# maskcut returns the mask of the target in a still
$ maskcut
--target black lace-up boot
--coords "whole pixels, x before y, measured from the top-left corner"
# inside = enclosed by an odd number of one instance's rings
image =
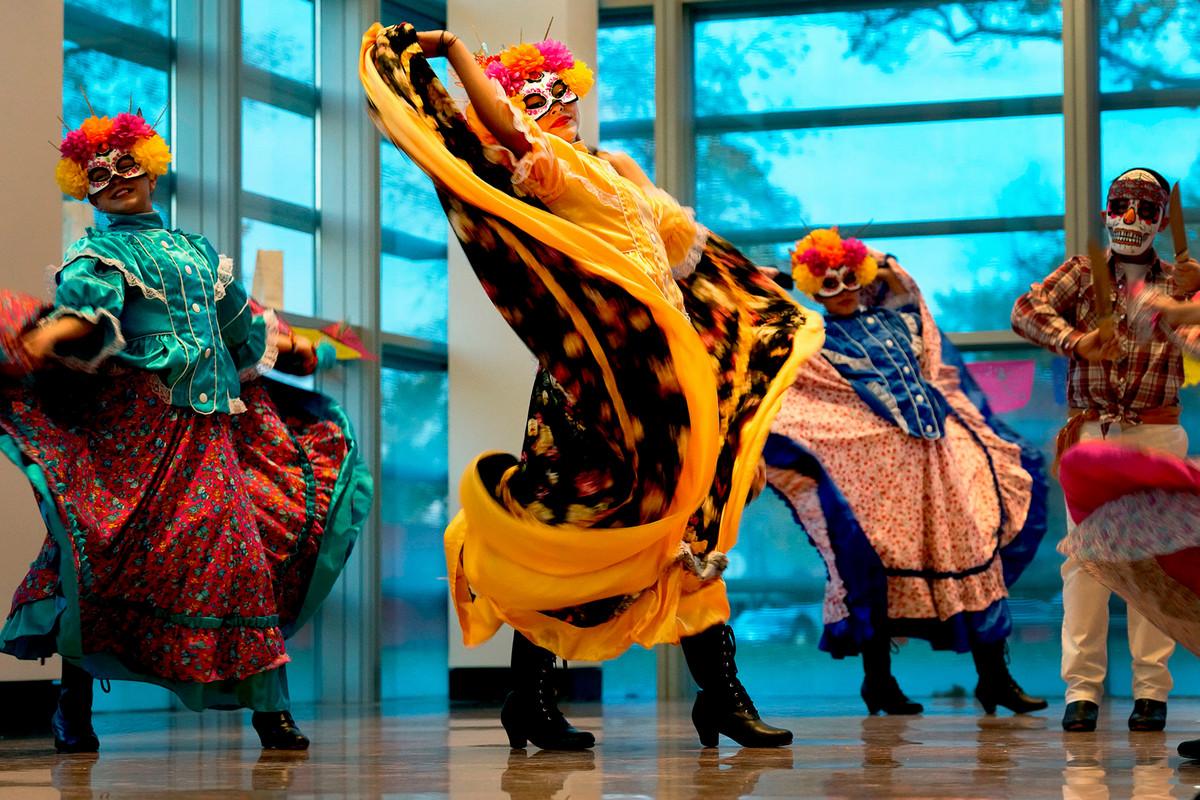
[[[583,750],[594,746],[596,737],[590,732],[578,730],[569,723],[558,708],[553,676],[556,660],[553,653],[534,644],[519,632],[514,632],[511,660],[511,678],[514,688],[507,697],[501,712],[501,721],[513,748],[524,748],[528,740],[543,750]]]
[[[975,694],[987,714],[993,714],[998,706],[1003,706],[1018,714],[1041,710],[1049,707],[1046,699],[1027,695],[1009,672],[1007,644],[1004,640],[995,642],[972,646],[972,653],[979,678]]]
[[[57,708],[51,721],[56,751],[60,753],[90,753],[99,751],[99,742],[92,725],[91,717],[93,698],[93,677],[86,671],[63,660],[62,677]]]
[[[915,715],[923,712],[923,705],[910,701],[900,688],[891,671],[891,640],[885,636],[879,636],[866,643],[862,654],[864,673],[864,679],[861,689],[861,695],[871,715],[882,712],[888,715]]]

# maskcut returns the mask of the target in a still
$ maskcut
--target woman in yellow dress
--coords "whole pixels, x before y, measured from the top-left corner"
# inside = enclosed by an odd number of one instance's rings
[[[445,533],[452,594],[467,645],[479,644],[508,622],[515,630],[511,671],[516,685],[501,714],[512,745],[576,750],[594,745],[593,735],[571,727],[557,708],[549,678],[556,656],[585,660],[612,659],[634,644],[680,643],[700,690],[692,715],[703,745],[716,746],[719,732],[752,747],[790,744],[792,733],[763,723],[737,675],[729,605],[721,575],[746,498],[762,486],[760,456],[772,416],[801,362],[821,347],[821,326],[754,266],[701,226],[625,156],[592,154],[578,139],[578,100],[592,85],[591,72],[559,41],[517,45],[495,56],[474,56],[452,33],[376,26],[364,36],[360,72],[376,124],[435,181],[455,232],[490,299],[539,360],[522,455],[484,454],[466,471],[460,492],[464,508]],[[425,62],[431,56],[446,56],[471,100],[465,119]]]

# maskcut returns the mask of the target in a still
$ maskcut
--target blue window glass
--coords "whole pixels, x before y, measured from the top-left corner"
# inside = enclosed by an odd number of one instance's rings
[[[247,291],[253,291],[256,256],[259,250],[279,250],[283,252],[284,279],[283,310],[311,316],[315,314],[315,251],[313,234],[248,218],[243,218],[240,274]]]
[[[381,504],[382,578],[382,697],[445,697],[448,689],[446,676],[449,627],[445,561],[442,537],[447,520],[448,464],[448,379],[445,370],[424,369],[417,365],[389,361],[382,370],[382,474],[378,492]]]
[[[602,25],[597,35],[597,89],[599,93],[600,135],[602,149],[628,153],[653,180],[655,173],[654,135],[655,103],[655,33],[653,24],[648,22],[636,24]]]
[[[243,97],[242,106],[242,186],[245,191],[311,208],[315,207],[315,122],[313,118]]]
[[[171,0],[68,0],[64,5],[65,14],[69,16],[79,12],[98,15],[166,37],[170,35],[170,22]]]
[[[1200,75],[1200,3],[1195,0],[1176,0],[1160,3],[1147,3],[1134,0],[1100,0],[1098,12],[1100,31],[1099,43],[1101,92],[1123,92],[1162,89],[1194,88]]]
[[[314,5],[312,0],[254,0],[242,2],[242,54],[245,63],[276,75],[312,85],[315,80],[315,62]]]

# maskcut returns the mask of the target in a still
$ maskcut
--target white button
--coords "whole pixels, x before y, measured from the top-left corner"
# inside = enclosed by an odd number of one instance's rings
[[[161,242],[161,245],[163,249],[168,250],[171,248],[171,242],[165,240]]]
[[[199,401],[203,404],[208,402],[208,394],[201,392],[198,397]]]
[[[920,404],[924,403],[925,399],[923,395],[917,395],[915,399],[918,404]]]
[[[201,309],[198,303],[194,303],[193,302],[192,307],[193,312],[198,313],[199,313]]]
[[[212,349],[210,348],[206,348],[204,352],[204,357],[207,358],[211,357],[212,353]]]
[[[185,266],[185,273],[189,275],[191,275],[193,271],[191,267],[189,266]]]
[[[894,341],[890,339],[885,342],[886,346],[890,348],[894,346]]]
[[[902,370],[904,374],[910,374],[911,370],[909,366],[903,366]]]
[[[865,321],[869,324],[875,324],[876,319],[872,316],[868,316]]]
[[[925,427],[925,431],[928,433],[933,433],[934,429],[932,425],[927,424]],[[201,397],[203,398],[203,394]]]

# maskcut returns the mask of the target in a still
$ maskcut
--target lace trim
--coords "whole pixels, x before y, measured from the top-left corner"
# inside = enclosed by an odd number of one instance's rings
[[[581,185],[597,200],[605,206],[624,212],[624,207],[618,192],[605,192],[591,180],[570,170],[565,169],[564,172],[567,178]],[[607,162],[603,162],[611,171],[612,167]],[[612,174],[616,176],[615,169]]]
[[[138,289],[149,299],[155,299],[166,303],[167,299],[164,292],[147,286],[140,278],[121,262],[91,250],[86,249],[74,254],[69,261],[64,262],[55,272],[55,276],[71,263],[81,258],[92,258],[120,272],[128,285]]]
[[[54,359],[73,369],[94,374],[102,363],[112,356],[124,350],[126,346],[126,341],[123,335],[119,318],[105,309],[98,309],[91,313],[65,307],[58,307],[38,322],[39,327],[47,326],[53,321],[66,316],[76,317],[98,326],[107,323],[112,329],[114,338],[90,359],[55,354]]]
[[[270,372],[275,367],[279,354],[278,348],[274,341],[280,331],[280,324],[276,313],[271,309],[264,309],[262,316],[266,326],[266,343],[264,352],[257,363],[245,368],[239,372],[239,380],[244,383],[255,380]],[[230,400],[231,413],[238,413],[232,411],[233,398]],[[245,410],[244,404],[242,410]]]
[[[232,282],[234,277],[234,265],[231,257],[224,255],[218,255],[218,261],[216,281],[214,288],[215,292],[215,300],[220,300],[224,298],[226,294],[227,288]]]
[[[691,245],[685,257],[677,264],[672,266],[671,271],[676,280],[681,280],[689,276],[694,272],[704,253],[710,234],[709,230],[705,226],[695,222],[695,214],[692,208],[684,207],[683,210],[695,227],[696,231]]]

